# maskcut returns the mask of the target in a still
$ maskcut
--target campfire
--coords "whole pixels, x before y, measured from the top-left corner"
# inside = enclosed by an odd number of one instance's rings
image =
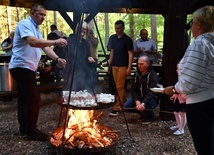
[[[68,109],[67,122],[65,128],[62,126],[56,129],[52,132],[50,140],[51,144],[57,147],[59,147],[63,145],[64,148],[69,149],[87,149],[102,148],[114,145],[116,144],[118,140],[118,136],[116,131],[113,131],[109,128],[103,125],[101,125],[97,123],[97,119],[103,114],[101,112],[97,117],[93,117],[95,111],[91,110],[78,110]]]

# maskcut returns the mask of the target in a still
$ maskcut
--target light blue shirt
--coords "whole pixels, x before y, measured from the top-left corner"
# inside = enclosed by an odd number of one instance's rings
[[[151,62],[152,60],[152,63],[157,63],[157,59],[156,55],[151,54],[149,53],[148,55],[147,51],[153,50],[157,50],[157,47],[154,41],[155,40],[153,40],[149,38],[147,39],[149,40],[144,41],[140,38],[138,39],[134,42],[134,52],[135,50],[139,50],[143,47],[145,48],[144,51],[143,50],[141,54],[147,54]]]
[[[13,49],[12,47],[13,54],[10,61],[9,66],[10,69],[19,67],[22,68],[26,68],[36,72],[38,65],[38,64],[41,58],[41,48],[39,48],[33,47],[28,44],[25,39],[26,37],[31,36],[41,39],[43,39],[42,35],[39,29],[37,24],[35,23],[31,17],[27,17],[29,18],[20,21],[17,26],[15,32],[13,43]]]
[[[144,41],[140,38],[141,39],[137,39],[134,44],[134,50],[140,50],[141,47],[144,47],[146,49],[143,51],[156,50],[157,50],[156,44],[155,44],[154,40],[148,38],[148,40],[146,41]]]

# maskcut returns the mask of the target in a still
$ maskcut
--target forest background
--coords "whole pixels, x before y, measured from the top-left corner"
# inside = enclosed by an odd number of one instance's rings
[[[125,33],[131,37],[134,41],[139,38],[140,30],[144,28],[148,30],[149,38],[151,38],[157,43],[158,51],[162,52],[163,45],[164,27],[164,18],[162,15],[148,14],[142,14],[120,13],[98,13],[95,18],[100,36],[101,36],[101,40],[105,48],[110,35],[115,33],[114,28],[114,23],[118,20],[123,20],[125,23]],[[0,36],[0,40],[1,42],[8,37],[11,31],[15,30],[16,26],[19,21],[28,17],[29,15],[29,8],[12,7],[6,6],[0,6],[0,19],[1,23]],[[44,38],[47,38],[47,36],[51,31],[49,26],[56,23],[58,30],[64,32],[68,36],[74,32],[72,30],[60,14],[56,11],[51,11],[47,10],[45,20],[41,26],[40,24],[40,30]],[[95,27],[93,21],[88,24],[94,29],[95,34],[98,38],[98,33]],[[103,50],[100,42],[98,47],[98,51],[102,52]],[[73,21],[73,13],[68,13],[68,14]],[[0,54],[4,54],[1,48]],[[190,21],[190,17],[188,17],[187,20]],[[84,15],[85,17],[88,15]]]

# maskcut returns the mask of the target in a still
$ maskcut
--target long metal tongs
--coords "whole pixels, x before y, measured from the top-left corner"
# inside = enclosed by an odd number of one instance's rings
[[[71,95],[72,88],[74,75],[76,63],[76,58],[77,50],[79,45],[79,41],[82,29],[82,27],[84,15],[83,10],[81,16],[80,20],[77,25],[77,32],[75,33],[76,37],[74,43],[74,61],[71,63],[73,63],[72,66],[72,71],[71,82],[69,90],[68,103],[67,101],[66,111],[65,120],[62,139],[62,144],[61,142],[62,146],[61,144],[60,154],[63,155],[64,143],[64,139],[65,133],[67,122],[68,112],[69,106]]]

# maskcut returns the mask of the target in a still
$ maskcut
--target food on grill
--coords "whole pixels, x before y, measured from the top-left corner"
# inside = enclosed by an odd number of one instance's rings
[[[96,98],[91,94],[86,91],[88,90],[83,90],[85,91],[71,91],[70,96],[70,100],[69,105],[70,105],[78,107],[93,107],[98,105],[98,103],[101,104],[107,104],[111,103],[115,101],[115,99],[114,95],[110,94],[100,93],[102,94],[96,94]],[[63,97],[63,104],[68,104],[69,92],[70,91],[62,91]]]
[[[96,97],[98,103],[101,103],[106,104],[111,103],[115,101],[115,99],[114,95],[110,94],[106,94],[102,93],[101,94],[97,94]]]
[[[76,91],[71,91],[70,96],[70,100],[69,105],[72,105],[78,107],[90,107],[97,106],[97,104],[95,100],[94,96],[92,96],[89,92],[88,94],[87,90],[83,90],[85,91],[80,91],[74,92]],[[64,100],[64,104],[67,104],[68,102],[69,95],[69,91],[62,91]]]

